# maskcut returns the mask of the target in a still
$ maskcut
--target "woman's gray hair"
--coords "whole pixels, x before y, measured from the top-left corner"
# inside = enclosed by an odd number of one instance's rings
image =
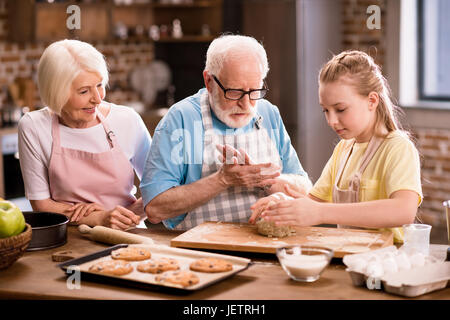
[[[46,48],[40,59],[38,67],[38,84],[40,95],[42,102],[57,114],[60,115],[61,110],[70,98],[72,84],[74,80],[82,70],[97,73],[102,79],[102,84],[104,88],[108,82],[108,69],[104,57],[98,50],[88,43],[76,40],[65,40],[58,41],[53,43]]]
[[[226,59],[235,54],[243,54],[249,55],[254,54],[261,64],[262,79],[265,79],[269,70],[267,55],[263,46],[255,39],[253,37],[240,35],[223,35],[213,40],[208,49],[206,57],[205,70],[214,75],[218,75],[219,74]]]

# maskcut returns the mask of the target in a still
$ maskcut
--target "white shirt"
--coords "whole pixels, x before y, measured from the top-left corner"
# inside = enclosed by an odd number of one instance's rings
[[[25,186],[25,196],[30,200],[41,200],[50,198],[50,193],[48,173],[52,148],[52,121],[50,108],[43,109],[26,113],[21,119],[18,125],[18,135],[20,164]],[[141,179],[145,161],[151,142],[151,137],[141,117],[132,108],[110,104],[111,108],[106,118],[106,122],[114,133],[121,148],[135,170],[137,177]],[[79,129],[59,124],[61,147],[96,153],[104,152],[111,148],[106,138],[104,126],[100,123],[92,127]]]

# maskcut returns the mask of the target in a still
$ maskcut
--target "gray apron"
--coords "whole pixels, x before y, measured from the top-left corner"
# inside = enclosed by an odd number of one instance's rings
[[[255,163],[271,163],[277,165],[282,169],[282,162],[275,143],[270,138],[266,129],[261,125],[262,117],[258,116],[259,117],[251,131],[245,134],[233,135],[222,135],[216,134],[213,129],[211,110],[208,97],[207,91],[200,96],[200,102],[204,131],[203,160],[201,177],[203,178],[212,174],[218,171],[222,165],[218,158],[219,152],[216,148],[217,144],[230,145],[236,149],[243,148]],[[265,195],[262,188],[230,187],[215,197],[186,215],[185,219],[173,229],[180,230],[186,230],[207,221],[247,222],[251,214],[250,206]]]

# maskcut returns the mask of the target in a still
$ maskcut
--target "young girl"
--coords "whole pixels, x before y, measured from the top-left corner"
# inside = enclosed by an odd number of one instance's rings
[[[251,207],[253,214],[248,222],[253,223],[260,214],[266,220],[275,222],[276,225],[287,225],[308,226],[322,224],[370,228],[389,228],[393,231],[395,242],[403,242],[402,225],[413,222],[422,199],[419,153],[406,132],[402,130],[395,114],[395,107],[390,98],[390,89],[380,70],[371,57],[361,51],[345,51],[334,57],[321,69],[319,76],[319,96],[320,104],[328,124],[342,139],[335,148],[319,179],[306,196],[288,186],[285,187],[286,193],[294,198],[271,196],[261,199]],[[276,202],[268,205],[270,201]]]

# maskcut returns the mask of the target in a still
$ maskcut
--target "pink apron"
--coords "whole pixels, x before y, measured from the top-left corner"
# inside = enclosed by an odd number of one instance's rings
[[[353,145],[342,159],[339,166],[332,192],[332,198],[334,203],[343,203],[360,202],[359,194],[361,177],[364,171],[383,142],[385,140],[379,137],[373,136],[369,143],[365,152],[361,160],[361,164],[359,170],[351,178],[347,190],[340,189],[338,186],[339,180],[341,179],[343,171],[353,149]],[[382,231],[390,231],[394,234],[394,243],[402,243],[404,238],[403,230],[400,226],[396,228],[382,228],[377,230]],[[338,228],[354,228],[356,227],[342,225],[338,225]]]
[[[52,140],[53,138],[52,150],[49,167],[49,181],[51,198],[56,202],[77,203],[81,202],[101,204],[105,209],[109,210],[118,205],[126,207],[133,203],[136,199],[132,193],[134,186],[134,170],[129,161],[121,149],[114,134],[109,128],[102,113],[97,110],[97,115],[105,131],[105,138],[108,139],[111,149],[107,151],[99,153],[94,153],[61,147],[59,124],[59,119],[56,114],[52,114]]]
[[[361,160],[361,164],[359,170],[351,177],[349,182],[348,189],[344,190],[339,188],[338,185],[343,173],[345,167],[350,157],[354,142],[349,150],[343,158],[341,159],[335,181],[332,191],[332,199],[333,203],[349,203],[360,202],[359,195],[361,178],[364,171],[378,149],[384,140],[379,137],[373,136],[370,141],[365,152],[364,153]],[[338,227],[353,228],[350,226],[338,225]]]

